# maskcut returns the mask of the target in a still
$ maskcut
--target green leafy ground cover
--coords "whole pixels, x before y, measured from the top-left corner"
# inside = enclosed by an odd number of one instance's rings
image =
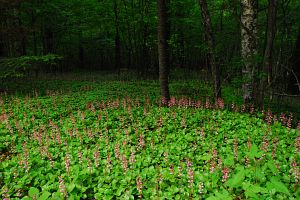
[[[186,98],[173,99],[172,104],[169,108],[159,106],[156,102],[158,95],[157,82],[153,81],[130,82],[126,81],[59,81],[51,80],[37,86],[36,92],[31,92],[30,96],[3,96],[1,102],[0,149],[1,153],[0,174],[0,189],[3,199],[113,199],[136,199],[140,197],[146,199],[299,199],[299,131],[289,128],[292,120],[287,116],[275,117],[269,112],[258,114],[237,113],[237,108],[226,108],[220,100],[216,108],[207,101],[193,101]],[[171,90],[194,97],[199,96],[205,99],[210,90],[206,87],[198,88],[197,92],[183,90],[193,84],[180,82],[171,84]],[[24,91],[32,89],[32,85],[26,84]]]

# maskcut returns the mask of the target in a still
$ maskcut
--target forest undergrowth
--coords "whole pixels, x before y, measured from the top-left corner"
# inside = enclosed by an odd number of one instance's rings
[[[166,108],[160,105],[157,81],[95,80],[44,80],[28,82],[21,86],[17,81],[11,89],[15,94],[2,94],[0,104],[1,109],[0,124],[0,189],[3,199],[135,199],[139,198],[146,199],[299,199],[299,167],[300,127],[291,113],[274,114],[270,109],[258,112],[253,107],[247,108],[239,103],[219,99],[215,104],[209,98],[212,92],[207,84],[194,81],[175,81],[170,84],[171,92],[174,96]]]

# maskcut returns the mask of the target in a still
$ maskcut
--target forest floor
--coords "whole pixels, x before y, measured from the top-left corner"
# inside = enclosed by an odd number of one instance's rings
[[[1,108],[0,123],[0,154],[0,190],[3,198],[26,199],[112,199],[116,198],[127,199],[141,198],[148,199],[274,199],[296,199],[300,198],[299,189],[299,130],[294,129],[297,120],[288,113],[275,116],[271,111],[257,112],[246,112],[241,104],[240,90],[232,86],[224,86],[223,91],[225,102],[221,101],[216,105],[209,101],[208,97],[212,95],[210,84],[196,79],[179,79],[170,82],[170,90],[173,97],[169,107],[160,107],[159,102],[159,82],[152,80],[132,80],[130,76],[117,77],[113,75],[93,74],[71,74],[54,78],[44,77],[37,80],[21,80],[4,84],[4,88],[11,94],[2,95],[0,103]],[[297,111],[300,106],[285,104],[286,111]]]

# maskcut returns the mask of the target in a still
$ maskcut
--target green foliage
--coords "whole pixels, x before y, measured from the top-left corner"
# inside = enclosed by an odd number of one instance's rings
[[[59,64],[59,62],[64,58],[60,56],[53,54],[47,54],[49,55],[39,56],[25,56],[14,58],[4,58],[0,59],[0,78],[3,79],[17,77],[22,77],[26,74],[25,73],[30,71],[39,70],[45,67],[54,66]]]
[[[0,179],[0,192],[7,190],[6,195],[15,199],[62,199],[66,195],[71,199],[134,199],[138,198],[137,180],[139,176],[142,183],[142,195],[144,199],[187,199],[191,198],[200,199],[271,199],[299,199],[298,188],[291,162],[299,160],[299,153],[295,153],[295,141],[299,134],[298,130],[289,130],[278,123],[269,126],[257,117],[226,110],[215,110],[205,109],[203,103],[200,108],[185,106],[159,107],[155,102],[159,96],[157,82],[142,82],[110,81],[88,82],[82,81],[66,82],[53,81],[44,83],[59,88],[63,84],[70,89],[69,93],[60,94],[53,91],[44,96],[28,97],[3,97],[0,106],[1,110],[0,137],[1,148]],[[227,179],[223,175],[225,167],[229,170]],[[247,144],[249,136],[252,148],[249,148]],[[174,90],[180,86],[175,84],[171,86]],[[262,149],[268,140],[269,147]],[[130,159],[133,153],[135,159]],[[246,165],[246,158],[250,159]]]

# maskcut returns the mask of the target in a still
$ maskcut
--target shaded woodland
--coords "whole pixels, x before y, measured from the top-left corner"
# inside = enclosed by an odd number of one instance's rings
[[[2,79],[8,79],[42,73],[61,73],[73,71],[109,71],[120,74],[128,71],[135,72],[137,77],[160,79],[162,96],[167,99],[171,98],[168,91],[169,70],[177,69],[202,71],[203,77],[211,81],[213,86],[215,99],[221,97],[221,85],[229,83],[242,88],[244,101],[254,103],[262,107],[265,98],[270,98],[274,95],[299,95],[300,55],[300,2],[296,0],[250,0],[232,1],[222,0],[214,1],[198,0],[160,0],[156,1],[144,0],[54,0],[50,1],[40,0],[0,0],[0,39],[1,75]]]

